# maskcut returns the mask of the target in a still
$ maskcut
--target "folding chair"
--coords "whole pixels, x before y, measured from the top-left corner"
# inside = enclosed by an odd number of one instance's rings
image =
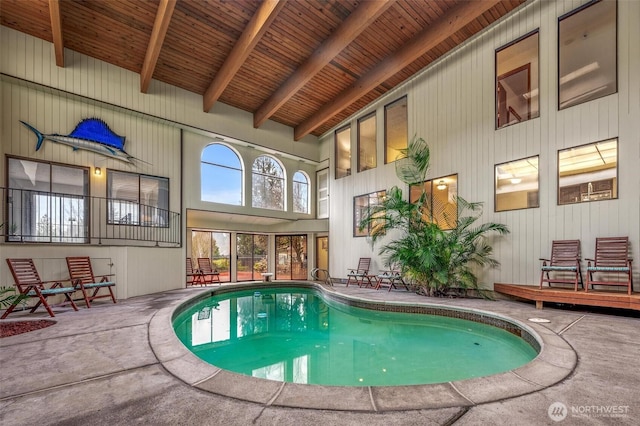
[[[633,290],[632,271],[632,260],[629,256],[629,244],[628,237],[611,237],[607,238],[596,238],[596,250],[594,259],[588,259],[587,274],[587,279],[585,291],[589,291],[589,286],[599,285],[616,286],[623,286],[627,287],[627,292],[630,296]],[[598,273],[601,279],[594,280],[594,274]]]
[[[5,312],[0,319],[5,319],[24,298],[37,298],[38,302],[30,310],[31,314],[42,304],[45,308],[51,317],[55,316],[47,300],[48,297],[62,294],[71,305],[75,311],[79,310],[70,295],[77,290],[73,287],[62,287],[62,281],[42,281],[35,266],[32,259],[24,258],[26,259],[6,259],[11,272],[14,278],[16,286],[21,296],[15,299]],[[45,284],[52,284],[48,289]]]
[[[204,283],[204,279],[200,270],[196,268],[193,268],[193,263],[191,258],[186,258],[186,275],[187,279],[186,286],[198,284],[202,286]]]
[[[87,308],[91,308],[91,302],[96,299],[109,297],[117,304],[113,289],[117,283],[108,280],[110,275],[105,275],[101,277],[100,281],[96,280],[91,265],[90,257],[86,256],[84,257],[67,257],[66,259],[71,282],[76,289],[82,291]],[[104,288],[110,293],[98,295],[99,291]],[[90,296],[88,290],[94,290]]]
[[[553,240],[550,259],[541,258],[542,264],[541,269],[540,288],[541,290],[545,281],[549,286],[553,283],[573,284],[576,292],[578,289],[578,284],[583,285],[582,275],[580,265],[580,240]]]
[[[220,275],[217,269],[213,268],[211,262],[209,258],[198,258],[198,266],[200,273],[202,277],[202,283],[204,284],[216,282],[221,283],[219,276]]]
[[[348,274],[348,278],[346,284],[347,288],[351,281],[361,287],[367,279],[368,285],[371,285],[371,278],[369,275],[369,270],[371,262],[371,258],[366,258],[360,258],[358,264],[358,268],[350,268]]]

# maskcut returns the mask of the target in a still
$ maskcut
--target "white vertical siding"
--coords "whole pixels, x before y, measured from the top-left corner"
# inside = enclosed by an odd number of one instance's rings
[[[484,273],[480,280],[489,287],[496,282],[534,284],[539,280],[540,257],[548,256],[553,239],[581,239],[583,258],[593,256],[596,237],[626,235],[630,238],[635,265],[640,261],[640,110],[640,31],[640,1],[618,1],[618,93],[560,111],[557,110],[557,18],[585,3],[585,1],[533,1],[472,40],[376,103],[381,118],[383,105],[407,92],[409,112],[409,134],[423,137],[431,146],[430,178],[457,173],[459,195],[467,200],[484,202],[483,220],[507,224],[512,234],[494,241],[494,251],[502,267]],[[540,37],[540,117],[495,131],[495,70],[494,57],[496,49],[538,28]],[[566,206],[557,206],[557,150],[602,140],[617,137],[619,145],[619,199]],[[379,268],[378,247],[372,249],[365,238],[352,238],[352,205],[354,196],[398,185],[392,164],[337,180],[331,178],[330,249],[331,274],[345,277],[346,271],[361,256],[373,256]],[[539,155],[540,165],[540,208],[494,212],[494,164]],[[333,147],[333,134],[329,133],[321,138],[322,144]],[[354,115],[352,122],[370,111],[373,106]],[[634,279],[638,291],[639,276],[637,267]],[[332,149],[324,147],[321,152],[332,154]],[[384,145],[380,133],[378,150]]]

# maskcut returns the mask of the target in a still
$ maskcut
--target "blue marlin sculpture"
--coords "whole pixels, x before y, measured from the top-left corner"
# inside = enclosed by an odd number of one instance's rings
[[[90,151],[129,163],[133,160],[137,160],[142,161],[130,155],[124,150],[125,138],[114,133],[103,120],[95,118],[89,118],[81,121],[69,135],[49,134],[44,134],[33,127],[24,121],[19,121],[36,134],[37,139],[36,152],[40,149],[45,139],[72,147],[74,151],[80,149]]]

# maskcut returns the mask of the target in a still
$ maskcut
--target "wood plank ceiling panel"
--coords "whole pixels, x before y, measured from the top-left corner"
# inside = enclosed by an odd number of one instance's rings
[[[35,37],[51,42],[53,41],[51,28],[50,13],[48,0],[31,0],[28,8],[22,7],[25,0],[3,0],[0,9],[0,24]]]
[[[143,2],[129,2],[124,0],[120,2],[84,2],[80,1],[66,2],[61,3],[61,11],[63,19],[63,33],[65,41],[65,47],[78,52],[115,65],[134,72],[140,72],[144,59],[157,8],[157,1]]]
[[[246,59],[220,97],[220,101],[253,113],[281,87],[363,2],[372,0],[289,0]],[[270,116],[272,120],[296,127],[349,89],[387,57],[399,50],[451,9],[462,5],[470,0],[398,0],[381,14],[326,66]],[[152,78],[203,95],[260,5],[260,0],[177,0]],[[64,47],[140,74],[160,0],[62,0],[60,4]],[[313,130],[312,134],[320,135],[438,59],[456,46],[521,5],[526,0],[500,0],[502,1],[369,91],[330,117]],[[0,24],[51,42],[52,38],[49,0],[1,0]]]
[[[154,78],[199,94],[204,93],[229,54],[259,4],[255,1],[245,2],[220,2],[178,1],[165,39],[165,43],[160,53]]]

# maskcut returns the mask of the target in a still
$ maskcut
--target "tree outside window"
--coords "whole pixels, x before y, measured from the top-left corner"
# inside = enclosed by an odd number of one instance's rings
[[[293,211],[297,213],[302,213],[309,214],[309,182],[307,177],[302,171],[297,171],[293,177]]]
[[[276,210],[284,210],[285,197],[283,168],[275,158],[264,155],[255,159],[252,169],[252,207]]]

